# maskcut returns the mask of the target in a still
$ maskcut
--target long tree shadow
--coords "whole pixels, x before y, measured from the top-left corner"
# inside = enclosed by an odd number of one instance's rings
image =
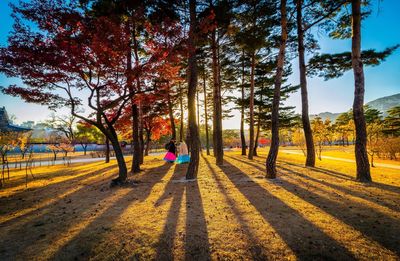
[[[337,218],[346,224],[356,229],[388,249],[400,254],[400,246],[397,239],[400,233],[400,221],[382,214],[369,207],[366,208],[359,204],[355,204],[356,206],[349,205],[344,202],[337,202],[321,197],[317,194],[286,180],[281,180],[281,184],[285,189],[299,197],[305,201],[315,206],[322,207],[326,213]],[[286,171],[298,174],[288,168]]]
[[[378,188],[384,190],[385,190],[398,194],[400,194],[400,187],[398,186],[394,186],[377,182],[371,182],[373,183],[365,184],[367,186]],[[327,174],[330,175],[345,176],[347,175],[336,171],[329,170],[317,167],[311,168],[311,169],[318,172]],[[289,164],[286,162],[285,162],[285,163]]]
[[[95,254],[93,250],[101,242],[103,237],[111,230],[111,228],[118,219],[127,208],[136,201],[146,199],[152,189],[168,172],[172,165],[165,162],[162,166],[155,167],[146,171],[145,175],[151,175],[156,171],[158,176],[151,182],[142,183],[142,189],[139,190],[137,186],[130,188],[129,192],[125,194],[108,207],[76,235],[72,238],[57,251],[51,259],[64,259],[69,256],[71,252],[76,253],[76,259],[88,259]],[[120,246],[116,246],[113,242],[108,243],[117,247],[121,247],[120,252],[126,243],[127,242],[118,242]],[[116,254],[115,258],[119,257],[117,252]],[[108,248],[104,250],[107,252]]]
[[[330,182],[325,181],[313,178],[308,175],[298,172],[291,170],[291,172],[299,176],[322,184],[356,197],[381,205],[395,211],[399,211],[400,208],[398,204],[395,203],[383,202],[380,200],[373,198],[372,199],[366,190],[359,191],[351,190],[339,185],[336,185]],[[265,168],[264,168],[257,163],[246,161],[237,157],[227,156],[227,157],[241,162],[257,169],[261,171],[265,172]],[[296,164],[288,163],[284,160],[283,163],[295,167],[302,169],[309,169]],[[290,170],[282,166],[282,164],[278,164],[277,169]],[[377,184],[376,187],[380,187],[380,184]],[[374,184],[369,185],[374,187]],[[315,168],[309,168],[312,170]],[[351,178],[347,180],[352,180]],[[279,162],[282,163],[282,161]]]
[[[210,249],[206,221],[200,192],[197,180],[193,181],[184,181],[184,174],[187,168],[187,165],[176,165],[173,176],[167,185],[162,196],[156,201],[155,206],[159,206],[167,199],[172,197],[172,202],[167,216],[165,225],[157,246],[156,260],[174,260],[173,250],[178,221],[182,203],[182,199],[185,191],[186,203],[186,218],[185,253],[185,260],[210,260]]]
[[[394,203],[392,204],[388,202],[382,202],[382,201],[372,197],[365,191],[360,191],[349,189],[343,186],[338,185],[322,180],[314,178],[308,175],[306,175],[300,172],[284,167],[281,165],[279,165],[278,168],[296,175],[297,176],[320,184],[342,192],[346,194],[366,200],[371,202],[388,208],[394,211],[400,211],[400,207],[398,204]]]
[[[103,193],[98,197],[85,197],[87,190],[97,186],[102,183],[110,181],[101,180],[93,183],[92,185],[86,185],[72,193],[68,197],[68,201],[64,198],[42,208],[18,219],[20,221],[13,220],[13,226],[7,225],[7,230],[1,233],[0,250],[0,255],[7,260],[13,260],[21,258],[19,255],[24,254],[27,248],[35,247],[38,253],[45,250],[60,234],[66,232],[67,228],[80,221],[84,213],[88,211],[95,210],[99,202],[110,196],[110,193]],[[8,247],[11,241],[14,247]],[[48,242],[40,247],[43,242]],[[80,202],[83,198],[85,203]]]
[[[182,174],[187,167],[183,165],[175,165],[175,169],[173,174],[171,178],[165,188],[163,195],[156,201],[155,205],[156,207],[160,206],[163,202],[169,198],[172,198],[172,202],[166,218],[166,221],[161,235],[157,244],[156,260],[174,260],[173,248],[174,246],[175,236],[177,228],[180,210],[181,210],[182,199],[184,194],[185,184],[181,183],[177,183],[178,177],[182,177]]]
[[[339,179],[349,180],[353,181],[356,179],[349,175],[336,171],[319,167],[307,167],[307,169],[309,169],[322,174],[326,174],[326,175],[335,177]],[[366,185],[364,186],[377,188],[398,194],[400,194],[400,187],[398,186],[394,186],[382,183],[376,182],[371,182],[373,183],[363,184]],[[285,164],[300,168],[306,168],[302,165],[282,160],[278,160],[278,162],[282,162]]]
[[[259,245],[256,236],[252,232],[248,224],[244,218],[243,218],[241,213],[239,209],[237,208],[235,200],[230,197],[227,190],[222,182],[220,178],[212,167],[210,163],[207,158],[202,155],[202,157],[205,161],[210,172],[216,183],[219,190],[224,197],[227,203],[231,207],[232,211],[239,223],[247,238],[249,243],[248,248],[252,257],[252,260],[267,260],[267,256],[264,254],[262,246]]]
[[[107,232],[103,229],[96,226],[96,220],[103,220],[108,219],[108,212],[118,215],[122,213],[124,204],[128,204],[133,200],[140,198],[134,188],[127,196],[120,199],[105,210],[101,215],[96,214],[102,211],[103,206],[108,198],[113,196],[114,192],[108,188],[109,186],[110,176],[108,175],[100,179],[85,185],[76,191],[68,195],[68,198],[60,199],[34,213],[30,213],[30,217],[25,217],[19,222],[14,225],[12,229],[8,229],[8,234],[1,236],[0,247],[0,254],[10,259],[15,259],[28,248],[34,248],[39,253],[47,249],[51,241],[52,243],[63,237],[67,231],[86,219],[90,216],[94,216],[98,215],[93,222],[65,245],[60,251],[60,259],[63,255],[63,250],[69,251],[71,245],[75,246],[77,249],[94,246],[91,244],[81,243],[80,238],[90,235],[93,235],[91,229],[97,232]],[[88,198],[87,194],[90,190],[102,192]],[[12,242],[16,243],[16,247],[12,248],[7,248],[7,242]],[[153,184],[142,184],[146,186],[144,191],[151,190]],[[94,237],[93,241],[99,240],[101,237]],[[93,175],[98,175],[98,169]],[[170,168],[164,168],[165,172]],[[61,189],[67,189],[64,187],[58,187]],[[95,233],[94,234],[99,235],[102,233]],[[83,258],[78,255],[77,258]],[[120,206],[114,206],[120,204]]]
[[[58,168],[59,169],[55,168],[55,171],[51,171],[53,166],[52,166],[44,173],[35,173],[35,169],[32,169],[34,177],[33,179],[30,173],[28,175],[28,182],[27,186],[29,191],[29,183],[32,181],[40,181],[47,180],[55,178],[73,176],[79,173],[76,168],[72,167],[61,166],[63,167],[62,169]],[[10,173],[11,179],[10,183],[6,182],[5,185],[4,189],[8,189],[19,186],[24,185],[25,187],[25,174],[23,175],[18,175],[18,177],[12,176],[12,173]],[[90,163],[86,165],[88,170],[92,167],[96,168],[101,165],[104,165],[105,163],[101,162],[98,162],[94,163]],[[118,165],[114,164],[108,164],[106,165],[112,167],[110,168],[114,168]],[[85,171],[89,173],[91,172],[89,171]]]
[[[55,198],[57,199],[52,201],[53,205],[65,198],[61,196],[64,192],[75,188],[87,180],[91,179],[92,177],[101,175],[117,167],[115,165],[102,168],[95,171],[88,171],[88,172],[72,178],[58,182],[48,184],[41,187],[22,191],[14,194],[6,198],[0,198],[0,204],[3,206],[7,206],[9,202],[18,201],[18,209],[12,208],[2,208],[0,213],[3,215],[10,215],[14,212],[15,217],[1,223],[0,226],[11,226],[15,223],[25,219],[30,216],[36,216],[49,207],[47,203],[42,207],[37,208],[22,215],[17,215],[19,211],[23,211],[25,209],[30,208],[34,205],[40,202],[50,200]],[[71,170],[71,175],[74,173]]]
[[[165,162],[160,166],[157,166],[147,170],[143,173],[140,173],[138,177],[134,177],[138,182],[139,180],[139,186],[147,188],[138,196],[138,200],[143,201],[147,199],[150,194],[152,190],[152,189],[157,183],[162,182],[162,180],[171,168],[173,166],[171,163]]]
[[[198,180],[196,180],[186,184],[186,226],[185,249],[185,260],[211,260],[210,251],[210,247],[209,243],[207,227],[200,189],[199,190]]]
[[[356,258],[348,250],[313,224],[313,223],[306,219],[298,212],[270,193],[258,184],[250,180],[248,176],[239,169],[225,160],[224,165],[221,169],[224,173],[239,190],[256,209],[262,216],[274,229],[286,243],[299,259],[311,260],[314,259],[332,259],[347,260]],[[308,235],[308,240],[304,240],[304,235]]]
[[[261,171],[264,173],[266,170],[266,168],[259,165],[259,164],[249,160],[245,160],[239,157],[234,157],[226,155],[225,157],[244,163]]]

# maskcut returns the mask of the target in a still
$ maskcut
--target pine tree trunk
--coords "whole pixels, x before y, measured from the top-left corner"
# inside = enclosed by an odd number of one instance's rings
[[[188,64],[188,117],[190,140],[190,153],[191,158],[186,174],[186,179],[194,179],[197,177],[199,162],[199,134],[198,127],[196,121],[196,115],[195,98],[198,78],[197,77],[197,60],[196,53],[197,45],[195,39],[195,31],[197,26],[196,9],[196,0],[189,0],[190,20],[190,24],[188,44],[189,53]]]
[[[299,62],[300,80],[301,95],[302,107],[302,122],[306,143],[307,151],[306,162],[305,166],[314,167],[315,165],[315,149],[313,141],[312,131],[309,118],[308,99],[307,83],[306,72],[305,57],[304,36],[302,16],[302,0],[296,0],[297,18],[297,29],[298,39],[297,37],[298,45]]]
[[[279,147],[279,114],[280,92],[282,81],[283,69],[285,57],[285,53],[287,37],[287,29],[286,6],[286,0],[281,0],[281,36],[279,52],[277,60],[277,69],[275,79],[274,88],[274,92],[272,108],[271,123],[271,129],[272,135],[270,148],[266,162],[266,178],[276,178],[276,161],[278,153]]]
[[[251,64],[250,87],[250,91],[249,118],[250,121],[249,126],[249,150],[248,159],[253,159],[254,149],[254,92],[255,84],[254,80],[255,68],[255,54],[253,51],[251,58]]]
[[[352,65],[354,74],[355,86],[353,108],[353,114],[356,133],[355,148],[355,152],[357,171],[356,179],[361,182],[368,182],[372,181],[370,173],[370,167],[366,148],[367,138],[365,117],[363,109],[364,101],[364,94],[365,90],[364,83],[364,77],[363,66],[361,58],[361,0],[352,0]]]
[[[214,82],[213,97],[213,141],[213,150],[217,165],[223,165],[223,150],[222,127],[222,119],[221,96],[221,89],[219,73],[218,58],[217,52],[218,46],[216,39],[216,31],[215,28],[212,32],[211,44],[212,54],[213,84]]]
[[[167,101],[169,113],[170,122],[172,133],[172,139],[176,139],[176,132],[175,121],[173,113],[173,106],[170,95],[169,91],[169,87],[168,89],[167,96]]]
[[[261,108],[261,104],[258,108],[258,115],[257,128],[256,135],[255,139],[254,148],[253,156],[258,156],[258,155],[257,151],[260,132],[261,124],[261,115],[262,111]],[[263,100],[263,96],[261,91],[260,99],[261,103]],[[262,87],[262,92],[263,90],[263,85]]]
[[[179,141],[182,142],[184,138],[184,119],[183,102],[183,95],[180,83],[179,85],[179,89],[180,101],[180,133]]]
[[[143,134],[143,115],[140,95],[139,94],[138,100],[137,111],[138,109],[137,117],[133,117],[133,121],[138,121],[137,128],[138,142],[137,146],[140,148],[133,154],[139,153],[140,154],[136,155],[139,159],[139,164],[143,164],[143,156],[144,158],[143,151],[144,147]],[[139,45],[138,47],[138,42],[136,38],[136,26],[134,22],[133,24],[133,32],[132,34],[133,46],[135,61],[135,66],[138,70],[139,68],[140,62],[138,53]],[[136,85],[138,91],[142,90],[141,89],[141,85],[139,75],[137,75],[136,78]],[[132,164],[132,172],[133,173],[135,173],[140,171],[140,167],[139,166],[139,170],[135,167],[134,169]],[[131,57],[128,57],[129,62],[129,66],[131,66]],[[131,163],[136,165],[137,164],[133,162]],[[130,48],[128,52],[131,52]],[[131,71],[130,68],[129,71]]]
[[[254,145],[253,156],[258,156],[257,150],[258,146],[259,135],[260,131],[260,126],[261,124],[260,117],[258,117],[257,128],[255,139]]]
[[[245,75],[245,67],[244,60],[245,56],[244,51],[243,49],[242,56],[242,73],[241,92],[241,101],[242,99],[241,106],[241,112],[240,131],[241,145],[242,151],[241,155],[246,155],[246,143],[244,131],[244,124],[245,116],[244,105],[245,93],[244,89]]]
[[[144,155],[147,156],[149,155],[150,146],[151,138],[151,131],[149,128],[146,132],[146,143]]]
[[[144,160],[144,148],[145,150],[144,143],[144,139],[143,122],[143,111],[141,103],[141,101],[139,101],[138,110],[139,118],[139,135],[140,153],[140,164],[143,164]]]
[[[207,105],[208,107],[207,98],[206,80],[206,76],[205,67],[204,65],[203,81],[203,85],[204,103],[205,124],[206,140],[206,149],[207,155],[210,155],[209,140],[208,120],[208,112]]]
[[[200,112],[199,97],[199,92],[197,88],[196,91],[196,98],[197,114],[197,125],[199,129],[200,132]],[[201,140],[199,139],[200,144],[199,145],[200,151],[202,151],[202,149]]]
[[[132,103],[132,114],[133,124],[132,128],[133,132],[132,134],[133,140],[133,155],[131,169],[131,173],[139,173],[140,171],[140,166],[141,150],[139,136],[139,125],[138,116],[139,118],[138,106],[134,103]]]

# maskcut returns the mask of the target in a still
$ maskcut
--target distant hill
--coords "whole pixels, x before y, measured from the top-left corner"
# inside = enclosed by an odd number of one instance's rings
[[[370,106],[370,107],[378,110],[382,112],[384,116],[386,116],[389,109],[393,107],[398,106],[400,105],[400,93],[398,94],[397,94],[380,98],[377,99],[367,103],[366,105]]]
[[[311,120],[317,117],[319,117],[324,121],[329,118],[333,123],[336,119],[341,113],[322,112],[322,113],[311,115],[310,114],[310,118]]]
[[[391,108],[400,105],[400,93],[394,95],[382,97],[367,103],[365,104],[372,108],[376,109],[380,111],[384,117],[387,116],[387,111]],[[321,117],[322,120],[326,120],[328,117],[331,121],[335,121],[336,119],[341,113],[322,112],[322,113],[310,115],[310,119],[314,119],[316,116]]]

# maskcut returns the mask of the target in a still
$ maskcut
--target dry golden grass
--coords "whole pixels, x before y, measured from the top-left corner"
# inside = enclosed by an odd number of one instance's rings
[[[355,158],[354,147],[355,146],[352,145],[348,146],[325,146],[323,149],[322,153],[322,157],[326,156],[338,158],[354,160]],[[384,158],[379,158],[376,154],[374,157],[374,162],[377,163],[381,163],[395,165],[399,165],[400,167],[400,159],[394,160],[392,160]],[[290,146],[286,147],[281,147],[282,150],[289,150],[299,152],[297,153],[302,153],[301,149],[299,147],[293,146]]]
[[[34,172],[36,179],[30,182],[25,189],[25,171],[13,171],[7,187],[0,191],[0,256],[2,260],[29,259],[83,259],[106,260],[124,259],[203,260],[274,260],[278,259],[289,260],[303,259],[322,260],[332,259],[341,260],[398,260],[400,252],[400,182],[398,170],[378,168],[371,171],[376,184],[359,184],[353,180],[354,164],[325,160],[318,162],[317,168],[307,169],[302,166],[304,160],[302,156],[279,153],[278,179],[269,181],[264,178],[265,152],[251,161],[235,152],[227,152],[224,166],[215,166],[213,157],[202,155],[198,181],[184,182],[185,166],[164,163],[160,157],[146,157],[144,171],[129,178],[137,182],[121,187],[109,189],[109,181],[116,173],[115,160],[109,164],[101,163],[77,164],[69,167],[59,166],[36,168]]]

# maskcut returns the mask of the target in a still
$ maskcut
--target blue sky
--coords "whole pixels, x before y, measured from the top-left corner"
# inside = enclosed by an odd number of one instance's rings
[[[379,50],[400,43],[400,17],[399,13],[400,9],[400,0],[373,0],[374,5],[372,15],[363,22],[362,29],[362,47],[364,50],[373,48]],[[310,113],[312,114],[329,111],[332,112],[341,112],[346,111],[352,107],[354,85],[352,71],[349,71],[343,76],[337,79],[326,81],[320,78],[308,78]],[[365,83],[366,87],[365,100],[367,102],[385,96],[400,93],[400,49],[393,54],[384,63],[376,67],[369,67],[365,68]],[[0,94],[0,106],[5,106],[9,113],[15,115],[19,123],[28,120],[40,121],[46,119],[51,112],[45,107],[33,104],[29,104],[25,103],[19,99]],[[12,28],[12,19],[10,16],[9,0],[0,0],[0,45],[6,45],[7,35]],[[319,41],[321,48],[320,52],[325,53],[331,53],[347,51],[351,50],[351,40],[333,40],[321,35]],[[228,120],[224,121],[224,128],[239,128],[239,112],[235,112],[235,116]],[[301,112],[300,97],[300,93],[294,93],[286,103],[296,107],[297,112]],[[293,61],[293,74],[289,79],[294,84],[298,84],[298,66],[296,61]],[[4,75],[0,74],[0,86],[6,86],[15,82],[19,79],[7,79]],[[67,113],[66,109],[60,113]]]

